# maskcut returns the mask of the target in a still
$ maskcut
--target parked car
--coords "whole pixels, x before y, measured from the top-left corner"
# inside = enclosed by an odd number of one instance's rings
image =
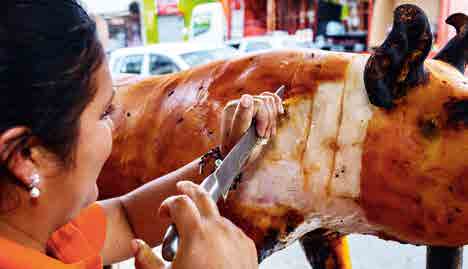
[[[242,53],[248,53],[252,52],[269,50],[284,49],[311,48],[312,44],[311,42],[306,42],[298,40],[295,36],[289,35],[285,35],[261,36],[249,37],[236,41],[230,41],[226,44],[237,49]]]
[[[110,68],[113,78],[127,74],[133,74],[145,77],[147,76],[168,74],[181,71],[217,60],[225,59],[237,56],[238,51],[226,45],[217,45],[202,43],[191,43],[184,42],[180,43],[165,43],[154,45],[139,47],[124,48],[113,51],[110,56],[109,63]]]

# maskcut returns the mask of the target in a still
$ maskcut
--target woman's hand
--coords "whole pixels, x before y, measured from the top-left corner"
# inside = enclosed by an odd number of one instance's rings
[[[222,117],[221,130],[222,138],[221,151],[224,157],[238,141],[247,130],[252,123],[252,120],[255,119],[257,134],[261,137],[268,139],[276,134],[277,128],[277,119],[279,114],[283,114],[284,110],[281,98],[275,94],[269,92],[265,92],[258,96],[244,95],[239,99],[229,102],[224,109]]]
[[[179,191],[185,195],[171,197],[164,201],[160,209],[160,213],[161,217],[169,217],[176,226],[179,233],[179,246],[177,255],[171,266],[172,269],[183,269],[187,268],[196,269],[253,269],[258,268],[257,254],[253,241],[247,237],[244,233],[228,220],[220,216],[219,212],[215,203],[201,187],[190,182],[179,182],[177,185]],[[141,247],[136,250],[135,261],[138,269],[160,269],[165,268],[162,261],[158,258],[146,247],[140,242]]]

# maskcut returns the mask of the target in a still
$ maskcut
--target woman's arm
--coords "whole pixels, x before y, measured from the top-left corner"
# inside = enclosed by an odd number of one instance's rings
[[[200,183],[212,170],[214,165],[213,162],[207,162],[202,174],[199,173],[199,166],[200,158],[183,167],[160,178],[154,180],[135,190],[123,196],[98,202],[105,210],[107,217],[107,231],[106,240],[103,253],[104,264],[111,264],[130,258],[133,254],[130,243],[133,238],[140,238],[146,241],[150,246],[154,247],[160,243],[166,228],[168,226],[167,219],[160,219],[158,216],[158,211],[161,204],[167,197],[178,194],[176,188],[176,183],[183,180],[191,180],[196,183]]]
[[[159,218],[158,210],[163,202],[167,197],[177,195],[176,182],[190,180],[198,184],[214,170],[214,159],[207,163],[202,175],[199,174],[199,166],[200,158],[187,165],[167,175],[148,183],[124,196],[100,202],[106,212],[108,221],[106,240],[103,252],[104,264],[110,264],[132,257],[131,240],[135,238],[141,238],[153,247],[161,243],[164,232],[169,224],[167,219]],[[221,149],[224,154],[229,151],[245,132],[255,117],[256,123],[256,129],[259,136],[269,138],[276,133],[276,116],[284,111],[279,97],[270,93],[265,93],[261,95],[253,97],[245,94],[240,100],[230,102],[224,109],[221,124]]]

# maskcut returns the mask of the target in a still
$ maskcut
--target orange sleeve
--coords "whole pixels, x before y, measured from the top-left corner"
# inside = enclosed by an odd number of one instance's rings
[[[95,202],[94,204],[82,211],[79,216],[53,233],[48,242],[48,248],[57,258],[66,263],[73,263],[99,256],[104,246],[106,235],[106,216],[103,208]]]

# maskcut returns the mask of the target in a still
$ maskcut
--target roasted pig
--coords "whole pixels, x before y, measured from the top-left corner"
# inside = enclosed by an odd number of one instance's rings
[[[453,15],[448,21],[457,28],[458,34],[434,60],[426,59],[433,43],[429,23],[423,11],[411,4],[396,8],[394,26],[386,41],[372,55],[337,53],[318,51],[283,51],[255,54],[236,59],[218,62],[180,73],[146,79],[120,88],[116,100],[126,119],[115,135],[113,152],[99,180],[101,196],[110,197],[125,193],[144,183],[186,164],[220,143],[219,127],[221,111],[227,102],[244,94],[258,94],[266,90],[272,91],[286,84],[285,116],[281,118],[278,133],[263,150],[261,157],[245,169],[225,203],[220,205],[223,214],[243,229],[256,243],[261,255],[265,256],[291,243],[312,231],[328,231],[344,235],[352,233],[368,234],[413,244],[445,246],[459,246],[468,243],[468,79],[462,74],[468,54],[468,17],[462,14]]]

